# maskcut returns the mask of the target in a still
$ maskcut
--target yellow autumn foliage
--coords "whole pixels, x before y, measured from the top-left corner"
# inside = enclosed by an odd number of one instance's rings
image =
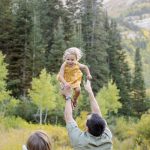
[[[136,138],[137,136],[137,142],[141,144],[143,148],[144,147],[147,147],[144,149],[148,148],[146,149],[150,149],[150,111],[146,114],[142,115],[142,116],[140,120],[136,126],[137,133]]]
[[[79,117],[76,118],[76,123],[77,121],[78,126],[81,130],[85,130],[86,126],[86,123],[88,112],[84,111],[82,111]]]
[[[134,137],[136,134],[135,126],[134,122],[130,121],[128,121],[122,117],[120,117],[119,119],[118,117],[116,124],[114,132],[120,140],[123,140]]]
[[[150,32],[148,30],[144,30],[144,28],[142,31],[145,37],[148,39],[150,38]]]

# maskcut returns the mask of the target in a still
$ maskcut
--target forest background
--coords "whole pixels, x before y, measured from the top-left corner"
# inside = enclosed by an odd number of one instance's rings
[[[150,47],[149,38],[150,40],[150,29],[141,28],[132,22],[133,17],[138,16],[142,20],[144,16],[149,16],[150,10],[150,3],[146,0],[136,0],[132,5],[132,9],[124,14],[116,17],[114,10],[113,18],[108,15],[106,10],[102,1],[96,0],[68,0],[64,1],[56,0],[0,0],[0,140],[0,150],[20,150],[30,133],[38,129],[45,130],[52,139],[53,149],[60,150],[71,150],[63,117],[64,105],[64,101],[59,92],[59,84],[56,78],[57,74],[62,63],[62,57],[66,48],[75,47],[82,49],[84,55],[81,61],[89,67],[92,75],[92,86],[98,102],[101,106],[103,115],[106,119],[114,135],[113,140],[114,150],[150,150],[150,91],[149,73],[150,63],[149,59]],[[84,126],[87,112],[91,112],[86,93],[82,85],[82,93],[79,99],[78,106],[74,112],[74,116],[80,127],[84,130]],[[84,81],[86,77],[84,74]],[[123,22],[122,18],[125,18]]]

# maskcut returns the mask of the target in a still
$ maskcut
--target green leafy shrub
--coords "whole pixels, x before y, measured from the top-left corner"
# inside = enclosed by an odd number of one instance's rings
[[[142,146],[140,147],[147,149],[145,150],[150,149],[150,113],[149,113],[147,114],[142,115],[141,119],[137,125],[136,126],[137,133],[136,138],[136,142],[140,145]]]
[[[114,133],[120,141],[122,141],[129,138],[134,137],[136,134],[135,126],[135,122],[132,120],[126,120],[125,118],[121,117],[116,119],[116,124],[114,130],[113,128]]]
[[[10,117],[0,117],[0,122],[1,126],[3,126],[7,131],[7,129],[16,128],[14,129],[18,128],[22,128],[22,126],[26,126],[27,124],[24,120],[19,117],[16,117],[12,116]]]

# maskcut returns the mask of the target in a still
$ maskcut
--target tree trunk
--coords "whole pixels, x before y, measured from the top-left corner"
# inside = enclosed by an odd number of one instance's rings
[[[44,119],[44,123],[46,123],[48,111],[46,108],[45,118]]]
[[[42,123],[42,108],[40,108],[40,126]]]
[[[57,125],[58,121],[58,116],[56,116],[55,124]]]

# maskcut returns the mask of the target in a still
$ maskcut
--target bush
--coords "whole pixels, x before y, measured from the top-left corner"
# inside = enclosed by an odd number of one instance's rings
[[[141,147],[146,149],[150,149],[150,114],[146,114],[142,115],[141,119],[137,125],[136,126],[137,133],[136,138],[137,143],[140,145],[141,145]]]
[[[119,117],[116,121],[116,125],[114,131],[115,135],[117,135],[118,139],[123,141],[124,140],[129,138],[135,136],[136,132],[135,129],[135,125],[133,121],[132,120],[128,120],[128,122],[125,118],[121,117],[120,119]]]
[[[24,99],[26,100],[22,99],[21,99],[19,104],[18,105],[14,114],[15,115],[20,117],[24,119],[29,122],[36,122],[36,118],[35,115],[37,111],[37,106],[30,101],[29,99]]]
[[[81,130],[85,130],[87,117],[88,113],[89,112],[83,111],[82,111],[79,117],[76,118],[76,121],[78,125]]]
[[[15,129],[22,128],[22,126],[26,126],[27,124],[28,123],[19,117],[16,117],[12,116],[10,117],[0,117],[0,123],[3,128],[7,130],[7,129],[14,128]]]

